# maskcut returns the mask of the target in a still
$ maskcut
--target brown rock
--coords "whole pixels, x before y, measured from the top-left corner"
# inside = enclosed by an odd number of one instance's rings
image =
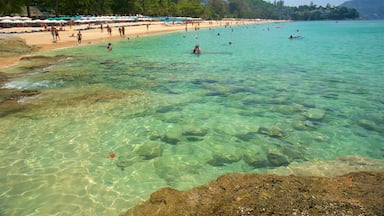
[[[1,37],[0,35],[0,57],[7,57],[16,56],[28,53],[30,53],[34,48],[26,44],[25,40],[15,36],[2,35]]]
[[[170,215],[174,216],[181,215],[218,215],[222,216],[247,215],[384,215],[384,172],[357,172],[333,178],[321,177],[306,177],[251,174],[228,174],[221,177],[205,186],[197,187],[185,192],[167,188],[160,189],[151,195],[150,199],[119,215],[121,216],[160,215]]]

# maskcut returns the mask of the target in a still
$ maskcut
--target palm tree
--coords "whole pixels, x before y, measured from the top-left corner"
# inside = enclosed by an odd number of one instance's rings
[[[59,0],[55,0],[55,14],[57,18],[59,15]]]
[[[27,14],[28,17],[31,17],[30,6],[30,0],[26,0],[26,4]]]

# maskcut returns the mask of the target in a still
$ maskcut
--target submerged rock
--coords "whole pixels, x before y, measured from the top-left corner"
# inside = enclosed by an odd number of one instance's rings
[[[194,84],[198,84],[198,85],[206,83],[210,84],[219,82],[217,80],[209,79],[196,79],[191,82]]]
[[[297,129],[298,130],[304,130],[315,129],[316,127],[316,126],[313,122],[309,120],[304,120],[306,121],[296,121],[292,123],[293,128]]]
[[[127,156],[120,156],[116,162],[116,166],[120,168],[123,172],[127,166],[128,167],[141,160],[141,158],[136,156],[137,157]]]
[[[154,167],[156,170],[157,175],[167,182],[168,185],[174,185],[178,184],[178,179],[179,179],[183,176],[188,176],[195,175],[199,172],[198,171],[202,166],[201,162],[189,160],[188,159],[187,157],[182,157],[170,155],[166,156],[164,156],[155,158],[153,163]]]
[[[373,121],[365,119],[362,119],[358,121],[358,125],[361,127],[366,128],[364,129],[375,131],[379,131],[379,126]]]
[[[182,134],[184,136],[205,136],[208,132],[208,130],[207,129],[197,128],[185,128]]]
[[[217,153],[213,153],[212,159],[209,161],[208,162],[210,165],[215,166],[223,166],[223,165],[232,163],[236,162],[240,160],[240,156],[237,156],[239,155],[229,153],[225,154],[221,154],[216,152]]]
[[[263,154],[259,153],[255,153],[247,152],[243,154],[243,160],[249,165],[255,168],[260,168],[267,167],[268,163],[268,162]]]
[[[227,96],[227,95],[228,94],[222,91],[212,91],[207,93],[204,95],[209,96],[224,96],[222,97]]]
[[[172,145],[176,145],[177,143],[181,141],[182,134],[182,130],[181,129],[177,127],[172,127],[174,128],[169,129],[161,139],[162,141]]]
[[[273,166],[287,166],[289,163],[286,157],[282,155],[274,153],[268,153],[267,158],[268,162]]]
[[[277,126],[274,126],[269,129],[264,127],[260,127],[258,131],[258,133],[266,135],[271,137],[278,138],[286,137],[287,135],[287,133],[282,129]]]
[[[305,112],[302,114],[307,118],[313,120],[321,120],[323,119],[325,115],[325,111],[320,109],[314,108],[310,108],[312,109],[309,109]]]
[[[156,157],[158,157],[162,155],[163,149],[160,143],[156,143],[150,142],[152,143],[145,143],[139,146],[134,152],[143,157],[147,160],[152,159]]]
[[[183,130],[182,134],[188,141],[192,141],[194,142],[203,140],[203,138],[208,132],[208,130],[206,129],[197,128],[187,127],[189,128],[184,128],[184,132]]]
[[[233,146],[215,146],[215,148],[212,154],[212,158],[208,163],[213,166],[221,166],[239,161],[242,157],[242,152],[237,147]]]
[[[259,132],[248,131],[248,132],[240,134],[236,134],[235,136],[239,139],[243,141],[249,141],[257,137],[258,133]]]

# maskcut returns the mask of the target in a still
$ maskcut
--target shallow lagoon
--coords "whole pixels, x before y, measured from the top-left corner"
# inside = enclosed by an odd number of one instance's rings
[[[242,26],[175,33],[167,35],[128,39],[113,43],[114,51],[108,52],[104,43],[45,53],[49,56],[58,56],[51,60],[44,58],[32,59],[35,63],[41,60],[37,67],[27,63],[5,71],[15,77],[3,84],[2,88],[40,91],[38,95],[18,98],[18,103],[3,102],[0,108],[1,124],[0,136],[1,174],[0,213],[4,215],[115,215],[149,196],[151,192],[167,186],[183,190],[206,183],[228,172],[268,172],[286,167],[302,165],[305,174],[320,173],[324,167],[308,166],[309,162],[328,161],[351,155],[356,158],[355,167],[374,163],[382,166],[384,158],[384,90],[384,61],[384,21],[358,21],[330,22],[300,22]],[[201,44],[202,55],[190,54],[195,44]],[[290,34],[304,35],[303,39],[288,40]],[[338,164],[333,169],[341,169]]]

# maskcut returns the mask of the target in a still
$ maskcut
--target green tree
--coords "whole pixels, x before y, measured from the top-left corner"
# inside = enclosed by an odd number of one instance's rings
[[[207,7],[211,10],[210,11],[211,18],[220,18],[224,17],[228,10],[228,6],[227,3],[222,0],[208,0],[206,7]]]
[[[203,14],[204,10],[203,6],[199,1],[195,0],[190,1],[186,0],[182,0],[177,4],[179,5],[179,9],[181,13],[182,16],[196,17],[200,17]]]
[[[26,4],[25,0],[0,0],[0,15],[9,15],[13,13],[20,13],[26,5]]]

